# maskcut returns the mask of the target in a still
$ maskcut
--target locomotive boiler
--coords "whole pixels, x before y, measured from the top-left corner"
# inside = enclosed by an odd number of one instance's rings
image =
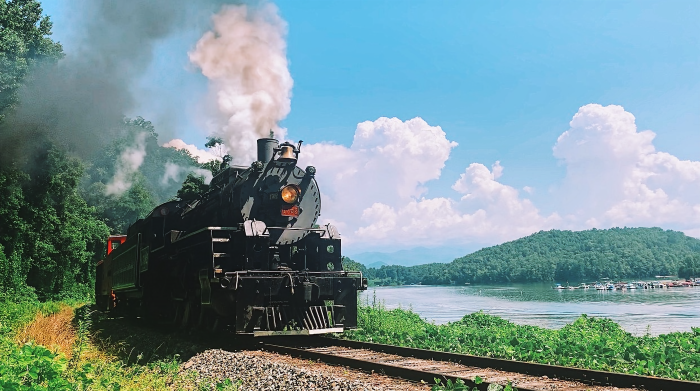
[[[266,138],[257,141],[257,160],[248,167],[230,166],[211,180],[209,193],[195,199],[170,201],[157,207],[146,217],[135,222],[129,229],[127,235],[110,241],[109,254],[97,266],[96,291],[97,304],[104,309],[188,327],[202,327],[211,330],[226,327],[238,334],[251,334],[256,336],[330,333],[355,328],[357,324],[357,293],[367,288],[367,282],[360,272],[343,270],[341,259],[341,238],[333,225],[317,226],[316,222],[321,212],[321,199],[313,165],[303,169],[297,166],[301,146]]]

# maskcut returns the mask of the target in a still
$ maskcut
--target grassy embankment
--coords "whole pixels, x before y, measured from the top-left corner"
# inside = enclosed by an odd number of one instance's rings
[[[216,384],[197,380],[194,372],[181,371],[178,355],[158,355],[154,351],[146,352],[125,351],[125,346],[96,337],[88,307],[75,303],[55,302],[39,303],[35,301],[16,301],[0,300],[0,390],[142,390],[146,389],[219,390],[237,389],[236,385],[229,382]]]
[[[676,332],[663,335],[636,337],[625,331],[616,323],[608,319],[590,317],[583,315],[574,322],[556,331],[534,326],[517,325],[501,318],[478,312],[464,316],[461,320],[443,325],[437,325],[427,322],[411,311],[402,309],[388,310],[376,302],[361,306],[358,321],[361,329],[344,333],[345,338],[411,347],[565,366],[694,381],[700,381],[700,328],[694,328],[692,332]]]
[[[525,361],[696,381],[700,381],[700,328],[687,332],[677,332],[664,335],[635,337],[610,320],[583,316],[559,330],[517,325],[500,318],[480,313],[467,314],[462,320],[444,325],[436,325],[425,321],[409,310],[397,309],[389,311],[377,302],[360,306],[359,322],[361,329],[346,333],[343,337],[359,340]],[[139,350],[97,336],[87,309],[72,303],[51,302],[47,303],[1,301],[0,306],[0,390],[88,390],[169,389],[235,389],[235,384],[197,383],[195,373],[181,371],[181,359],[170,351],[156,352],[158,346]]]

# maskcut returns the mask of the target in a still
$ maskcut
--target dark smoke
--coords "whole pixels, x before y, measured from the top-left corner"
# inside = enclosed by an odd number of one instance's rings
[[[213,0],[193,2],[185,0],[81,0],[70,3],[77,14],[75,18],[78,24],[79,37],[74,46],[65,47],[66,57],[55,64],[41,66],[30,74],[20,94],[20,102],[17,108],[0,126],[0,163],[21,161],[32,155],[34,150],[49,141],[61,145],[85,159],[116,136],[126,113],[138,111],[138,81],[144,74],[153,60],[155,45],[176,32],[197,28],[204,32],[210,16],[224,3],[237,3],[229,1]]]

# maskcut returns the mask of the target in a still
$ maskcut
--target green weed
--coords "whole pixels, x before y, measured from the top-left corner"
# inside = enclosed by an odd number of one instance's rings
[[[443,325],[436,325],[426,321],[411,311],[400,309],[388,310],[375,300],[360,306],[358,318],[359,329],[346,332],[343,338],[411,347],[539,363],[695,381],[700,381],[700,328],[696,328],[691,332],[677,332],[654,337],[649,335],[636,337],[625,331],[616,323],[611,320],[583,315],[558,331],[534,326],[518,325],[503,319],[480,312],[465,315],[461,320]]]
[[[440,379],[435,378],[435,384],[431,388],[432,391],[479,391],[479,387],[474,387],[470,388],[462,379],[458,379],[454,382],[448,379],[444,385]],[[517,391],[517,388],[513,387],[511,382],[510,381],[504,386],[493,383],[487,387],[487,391]],[[473,382],[477,385],[483,384],[483,380],[478,376],[476,376]]]

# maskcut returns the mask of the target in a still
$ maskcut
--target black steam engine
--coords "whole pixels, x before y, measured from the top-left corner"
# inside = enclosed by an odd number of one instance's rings
[[[258,158],[250,167],[228,167],[212,180],[209,192],[201,198],[168,202],[155,208],[146,218],[139,220],[130,227],[126,238],[117,238],[114,243],[124,242],[112,251],[112,240],[108,255],[97,267],[96,295],[98,305],[105,309],[156,320],[178,323],[184,327],[199,326],[214,330],[225,326],[239,334],[266,335],[331,333],[357,327],[357,291],[366,289],[367,283],[360,273],[342,270],[340,236],[333,225],[319,226],[315,224],[320,213],[321,201],[313,165],[302,169],[296,166],[301,144],[297,146],[272,139],[259,139]]]

